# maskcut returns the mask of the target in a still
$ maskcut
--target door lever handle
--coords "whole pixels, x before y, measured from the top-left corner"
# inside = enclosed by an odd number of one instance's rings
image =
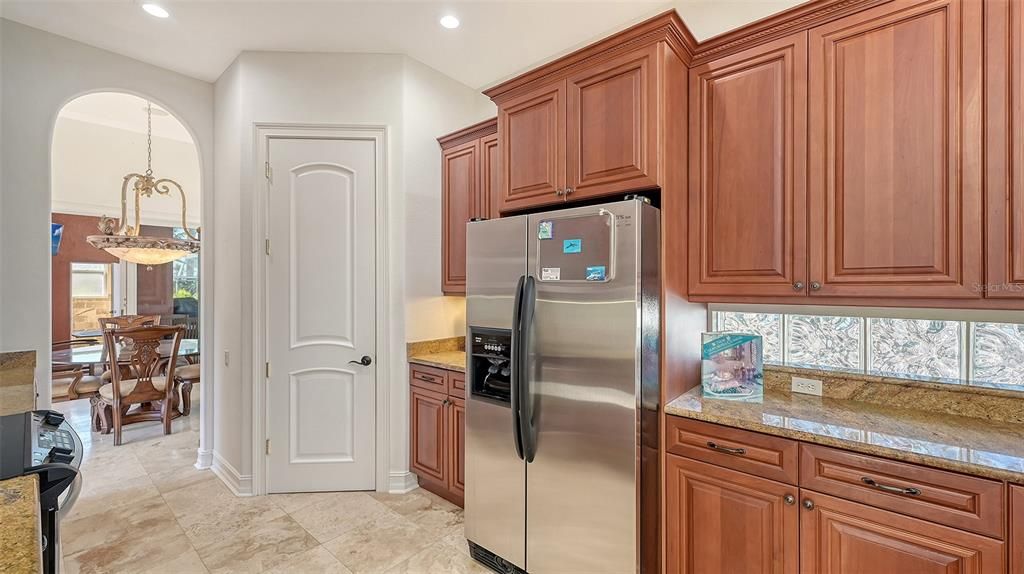
[[[359,364],[363,366],[370,366],[372,363],[372,359],[370,356],[364,355],[361,359],[357,361],[355,360],[349,361],[349,364]]]

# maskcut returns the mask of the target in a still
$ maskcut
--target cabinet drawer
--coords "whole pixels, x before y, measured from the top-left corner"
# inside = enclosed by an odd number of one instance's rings
[[[411,386],[417,387],[445,394],[448,394],[448,371],[441,369],[420,365],[411,365],[410,370],[410,382]]]
[[[465,399],[465,373],[454,371],[448,372],[449,382],[449,394],[454,397]]]
[[[813,445],[802,444],[800,456],[800,486],[804,488],[872,505],[903,514],[1001,539],[1004,539],[1005,507],[1005,489],[1001,482],[968,476],[870,456]]]
[[[791,484],[797,484],[798,474],[798,443],[791,440],[673,416],[668,418],[666,428],[666,447],[668,452],[749,473],[757,476]]]

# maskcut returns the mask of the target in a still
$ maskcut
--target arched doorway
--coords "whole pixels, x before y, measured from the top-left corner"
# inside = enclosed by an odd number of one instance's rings
[[[91,418],[88,398],[97,384],[104,384],[104,364],[90,362],[89,348],[102,347],[98,318],[125,315],[159,315],[161,323],[183,325],[190,343],[187,361],[199,363],[200,304],[200,253],[161,265],[138,265],[121,260],[87,243],[84,237],[97,234],[100,217],[121,217],[121,182],[128,173],[144,173],[151,155],[153,175],[178,181],[184,191],[186,210],[183,223],[180,197],[172,195],[143,198],[139,222],[143,235],[178,237],[201,226],[201,167],[196,143],[187,127],[158,103],[136,95],[119,92],[97,92],[80,96],[67,103],[56,116],[51,149],[51,219],[53,230],[51,294],[51,338],[55,345],[51,389],[54,408],[67,412],[78,429],[89,431],[83,420]],[[194,406],[189,416],[176,422],[175,428],[199,433],[198,391],[191,396]],[[142,438],[152,435],[154,422],[125,427],[125,442],[137,431]],[[79,371],[88,382],[83,393],[70,385],[77,377],[60,374],[67,370]],[[63,362],[59,354],[63,348],[69,349]]]

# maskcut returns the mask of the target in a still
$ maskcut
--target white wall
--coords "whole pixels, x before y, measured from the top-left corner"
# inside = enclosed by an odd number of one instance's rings
[[[64,104],[82,94],[97,91],[125,91],[149,97],[180,119],[190,130],[200,150],[204,190],[212,190],[213,142],[213,85],[0,18],[0,99],[4,103],[0,117],[0,143],[3,149],[0,188],[0,317],[0,350],[36,349],[38,358],[37,381],[48,381],[50,366],[50,254],[48,226],[50,218],[50,143],[57,114]],[[50,388],[41,383],[39,405],[49,405]],[[207,268],[208,258],[204,258],[204,273],[213,269]]]
[[[460,300],[445,302],[440,299],[440,157],[435,137],[480,120],[495,112],[486,97],[407,57],[396,55],[244,52],[216,83],[217,197],[215,224],[219,230],[218,252],[240,253],[240,265],[226,261],[215,270],[217,317],[215,353],[229,352],[233,359],[228,367],[218,361],[216,419],[227,427],[240,429],[240,435],[218,431],[215,437],[215,458],[232,467],[244,481],[252,472],[252,377],[253,343],[250,282],[255,242],[252,232],[252,193],[257,187],[254,143],[255,123],[295,123],[384,125],[388,127],[387,174],[390,215],[391,292],[382,295],[391,307],[391,343],[388,349],[377,349],[379,360],[388,359],[392,380],[378,382],[391,385],[390,425],[391,449],[389,455],[392,474],[408,470],[408,413],[405,356],[406,327],[427,338],[451,336],[465,331],[458,317]]]

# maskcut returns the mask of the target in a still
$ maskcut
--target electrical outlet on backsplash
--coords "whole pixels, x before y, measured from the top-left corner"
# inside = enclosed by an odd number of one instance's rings
[[[944,412],[952,415],[985,418],[1024,425],[1024,392],[997,388],[988,386],[960,385],[938,382],[834,371],[826,369],[786,366],[774,364],[764,364],[764,380],[765,392],[786,393],[794,392],[795,380],[803,378],[817,381],[820,385],[820,396],[825,400],[833,399],[858,401],[900,408]]]

